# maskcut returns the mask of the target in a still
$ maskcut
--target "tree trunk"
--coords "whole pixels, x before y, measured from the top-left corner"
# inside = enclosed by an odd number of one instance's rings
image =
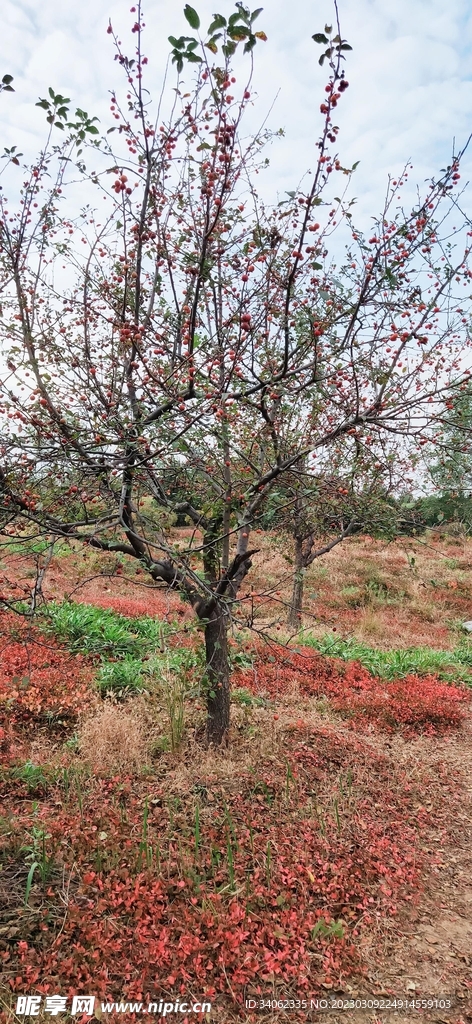
[[[295,570],[292,593],[291,602],[288,613],[287,624],[292,628],[298,629],[301,624],[301,616],[303,604],[304,583],[305,569],[303,562],[303,544],[302,539],[295,537]]]
[[[208,692],[207,701],[207,737],[208,743],[217,746],[227,743],[230,719],[230,674],[228,650],[227,621],[227,616],[221,607],[217,607],[211,614],[209,620],[205,626],[206,668]]]

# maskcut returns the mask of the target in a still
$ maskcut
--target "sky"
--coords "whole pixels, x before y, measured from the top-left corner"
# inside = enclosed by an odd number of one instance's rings
[[[348,193],[358,201],[358,216],[368,231],[370,217],[380,212],[389,174],[398,175],[404,164],[411,161],[410,185],[419,184],[450,162],[454,137],[459,148],[472,130],[472,6],[468,0],[350,0],[339,0],[342,36],[354,47],[346,62],[346,76],[351,84],[338,108],[339,154],[344,167],[360,161]],[[3,146],[15,145],[32,158],[45,136],[44,112],[34,106],[38,98],[45,96],[50,85],[109,126],[109,92],[120,80],[110,36],[105,32],[110,18],[126,49],[133,17],[127,0],[3,0],[0,45],[0,75],[13,74],[15,93],[0,96]],[[248,117],[249,127],[259,125],[268,114],[268,126],[285,129],[285,136],[272,142],[269,167],[258,190],[271,198],[297,186],[304,172],[315,164],[315,142],[322,121],[319,109],[326,77],[318,64],[319,49],[310,37],[334,19],[331,0],[267,0],[257,26],[267,33],[268,41],[257,45],[254,82],[258,98]],[[167,36],[191,33],[182,14],[184,2],[173,0],[145,0],[144,49],[149,58],[148,83],[152,92],[158,93],[169,50]],[[227,0],[192,0],[205,25],[215,10],[228,16],[235,7]],[[465,161],[466,180],[472,173],[472,149]]]

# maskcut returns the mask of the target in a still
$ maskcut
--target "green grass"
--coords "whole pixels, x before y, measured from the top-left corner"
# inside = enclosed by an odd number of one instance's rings
[[[20,554],[24,555],[43,554],[49,549],[51,542],[50,538],[40,537],[42,536],[30,537],[25,535],[24,538],[12,540],[0,540],[0,550],[8,555]],[[69,544],[65,541],[59,539],[55,541],[54,552],[55,557],[71,555],[72,549]]]
[[[143,657],[162,657],[163,641],[172,628],[169,624],[150,617],[128,618],[111,610],[65,600],[61,603],[50,603],[43,617],[45,630],[66,645],[71,652],[97,656],[102,661],[96,672],[96,684],[102,696],[112,693],[118,696],[126,696],[143,690],[146,685],[146,678],[152,670],[152,660],[144,662]]]
[[[96,682],[99,690],[102,695],[112,692],[117,695],[123,695],[142,691],[145,687],[144,665],[141,660],[127,655],[121,660],[113,662],[104,662],[100,667],[96,675]]]
[[[358,661],[374,675],[388,679],[400,678],[412,674],[434,674],[443,679],[452,682],[462,682],[472,687],[472,642],[464,640],[452,651],[443,651],[420,647],[385,651],[370,647],[354,638],[343,639],[326,633],[320,640],[314,636],[302,634],[301,642],[316,649],[322,654],[341,658],[346,661]]]
[[[49,603],[45,619],[46,630],[53,633],[55,637],[65,643],[71,651],[91,654],[110,655],[115,658],[130,658],[141,659],[144,654],[151,653],[159,649],[164,635],[172,629],[168,624],[149,617],[129,618],[109,610],[89,605],[66,601],[62,603]]]

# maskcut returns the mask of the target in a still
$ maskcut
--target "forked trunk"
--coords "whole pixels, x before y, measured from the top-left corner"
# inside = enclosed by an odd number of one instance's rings
[[[303,563],[303,541],[299,538],[295,538],[295,570],[293,584],[291,601],[288,613],[287,622],[288,626],[295,629],[299,628],[301,624],[301,617],[303,604],[304,584],[305,569]]]
[[[220,608],[215,608],[205,626],[206,670],[208,690],[207,703],[207,740],[210,745],[218,746],[227,742],[230,722],[230,674],[228,648],[227,621],[224,611]]]

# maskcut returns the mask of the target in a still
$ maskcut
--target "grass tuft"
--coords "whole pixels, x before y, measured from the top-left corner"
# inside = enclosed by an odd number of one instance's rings
[[[373,675],[390,680],[399,679],[412,674],[419,675],[435,674],[439,678],[453,682],[461,682],[472,687],[472,644],[465,640],[452,651],[444,651],[421,647],[412,647],[404,649],[394,649],[386,651],[371,647],[355,638],[343,639],[327,632],[320,639],[304,632],[302,642],[325,655],[341,658],[345,661],[358,661]]]

